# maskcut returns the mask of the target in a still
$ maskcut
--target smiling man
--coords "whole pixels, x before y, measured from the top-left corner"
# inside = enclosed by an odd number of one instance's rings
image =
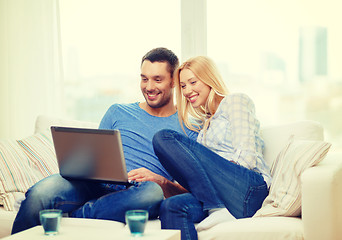
[[[143,60],[141,66],[141,82],[140,86],[146,102],[140,103],[139,106],[146,111],[153,115],[164,117],[174,114],[177,111],[173,102],[173,90],[174,86],[173,77],[173,71],[175,70],[171,64],[166,61],[158,61],[153,58],[148,58],[148,54]]]
[[[125,104],[114,104],[108,109],[100,123],[100,129],[115,129],[120,130],[129,179],[137,183],[128,188],[122,185],[116,185],[104,183],[94,183],[79,181],[70,181],[63,178],[58,174],[47,177],[30,188],[26,194],[26,198],[22,203],[13,225],[12,233],[14,233],[39,225],[39,211],[52,208],[61,209],[71,217],[84,218],[107,219],[125,222],[125,211],[133,209],[145,209],[149,211],[150,219],[158,216],[160,203],[165,198],[187,191],[175,182],[159,161],[153,150],[152,139],[155,133],[162,129],[171,129],[183,133],[173,101],[173,74],[178,65],[178,57],[171,51],[164,48],[157,48],[150,51],[142,58],[141,67],[141,90],[146,102]],[[186,129],[188,136],[195,139],[197,134]]]

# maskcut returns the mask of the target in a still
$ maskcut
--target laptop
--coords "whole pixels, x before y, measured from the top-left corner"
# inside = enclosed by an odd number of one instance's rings
[[[120,132],[119,130],[89,129],[85,128],[75,128],[67,127],[51,126],[51,131],[58,163],[60,173],[62,177],[72,180],[84,180],[104,182],[118,184],[122,184],[128,186],[132,185],[128,178],[123,150]]]

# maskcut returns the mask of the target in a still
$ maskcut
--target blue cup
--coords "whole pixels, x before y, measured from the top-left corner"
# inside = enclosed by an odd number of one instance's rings
[[[48,209],[44,210],[41,210],[39,213],[40,220],[41,224],[43,227],[45,235],[55,235],[58,233],[59,229],[60,222],[62,217],[62,210],[56,209]]]
[[[148,211],[144,210],[130,210],[128,211],[127,211],[125,216],[126,222],[128,225],[132,236],[137,237],[142,236],[144,233],[145,227],[148,220]]]

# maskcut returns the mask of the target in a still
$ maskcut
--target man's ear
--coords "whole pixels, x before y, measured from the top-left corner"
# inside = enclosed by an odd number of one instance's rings
[[[171,82],[171,88],[175,88],[175,79],[176,78],[172,77]]]

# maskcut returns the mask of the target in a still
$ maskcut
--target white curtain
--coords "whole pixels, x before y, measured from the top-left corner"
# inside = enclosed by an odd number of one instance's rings
[[[28,136],[33,133],[35,120],[38,114],[54,115],[62,115],[62,71],[59,26],[59,21],[58,0],[0,0],[0,139],[16,139]]]

